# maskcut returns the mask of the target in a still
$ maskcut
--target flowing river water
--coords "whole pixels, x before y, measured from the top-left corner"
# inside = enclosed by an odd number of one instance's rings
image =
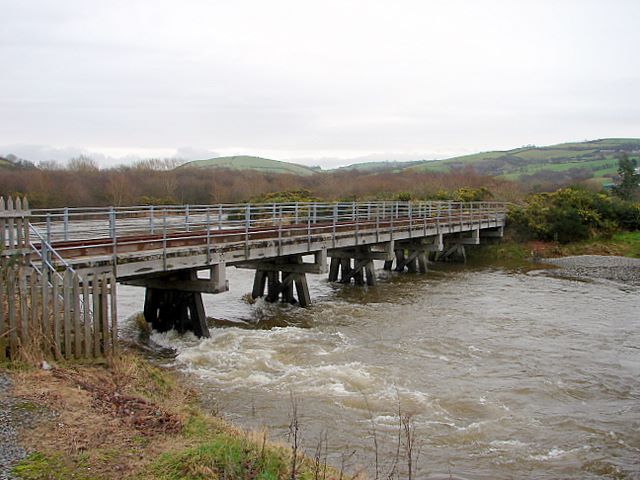
[[[228,269],[231,291],[217,295],[205,295],[205,308],[213,321],[210,339],[198,340],[191,335],[153,334],[150,339],[151,353],[158,361],[186,373],[201,391],[206,406],[244,427],[267,427],[271,438],[286,442],[294,401],[297,406],[303,446],[311,456],[325,436],[331,464],[339,467],[343,462],[350,473],[364,467],[371,477],[385,478],[394,466],[406,476],[405,432],[399,436],[399,414],[410,417],[409,423],[415,432],[416,479],[441,474],[476,479],[543,478],[640,478],[640,288],[602,281],[588,282],[554,277],[549,271],[522,267],[437,265],[426,275],[379,272],[379,285],[367,288],[327,283],[326,276],[309,276],[313,306],[307,309],[256,302],[252,305],[241,299],[251,288],[253,271]],[[119,288],[120,315],[132,315],[142,310],[143,290],[132,286]],[[136,337],[132,319],[125,322],[123,336]]]

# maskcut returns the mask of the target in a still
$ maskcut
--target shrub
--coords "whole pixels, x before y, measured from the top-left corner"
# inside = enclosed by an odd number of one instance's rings
[[[528,198],[525,206],[512,208],[509,218],[517,236],[521,239],[553,240],[565,243],[587,239],[596,235],[610,236],[617,230],[640,230],[640,204],[625,201],[579,187],[570,187],[557,190],[556,192],[535,194]]]

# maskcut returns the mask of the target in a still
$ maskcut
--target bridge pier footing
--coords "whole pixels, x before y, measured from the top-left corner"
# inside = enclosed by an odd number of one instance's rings
[[[393,242],[383,243],[384,251],[374,250],[372,245],[366,245],[353,248],[337,249],[330,251],[328,255],[331,259],[329,271],[329,281],[334,282],[349,283],[353,280],[355,284],[360,286],[367,285],[372,286],[376,285],[377,281],[375,273],[374,260],[378,259],[385,260],[385,264],[392,255]]]
[[[448,244],[443,251],[435,253],[435,261],[446,262],[459,262],[466,263],[466,250],[464,244],[457,242],[451,244]]]
[[[252,292],[252,298],[257,298],[264,297],[267,302],[275,303],[280,299],[283,303],[296,304],[305,307],[311,305],[310,295],[305,273],[288,272],[286,271],[257,269],[255,274]],[[265,288],[267,292],[265,297]]]
[[[187,292],[187,291],[147,288],[145,296],[144,312],[145,320],[151,324],[152,328],[160,332],[165,332],[175,328],[180,334],[190,330],[198,337],[210,337],[206,321],[206,315],[200,292]]]
[[[191,331],[198,337],[209,337],[205,311],[202,300],[202,293],[220,293],[228,290],[228,283],[226,279],[224,262],[207,267],[209,271],[209,279],[200,279],[196,269],[186,269],[154,275],[126,279],[122,283],[146,288],[144,311],[145,320],[156,330],[162,332],[174,329],[180,332]]]
[[[294,255],[281,258],[276,261],[247,264],[247,268],[256,268],[252,292],[252,299],[264,297],[266,301],[274,303],[280,300],[284,303],[297,304],[302,307],[308,307],[311,303],[310,293],[305,273],[322,273],[326,271],[326,251],[316,252],[314,263],[304,263],[301,255]]]
[[[383,269],[389,271],[393,270],[400,272],[407,270],[411,273],[426,273],[428,269],[428,258],[430,246],[422,240],[399,243],[394,250],[394,259],[385,261]],[[394,266],[395,261],[395,270]]]

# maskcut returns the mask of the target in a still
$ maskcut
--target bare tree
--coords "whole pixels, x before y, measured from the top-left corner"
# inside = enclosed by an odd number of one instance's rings
[[[90,157],[83,155],[70,159],[67,163],[67,169],[71,171],[83,172],[94,171],[100,170],[96,161]]]

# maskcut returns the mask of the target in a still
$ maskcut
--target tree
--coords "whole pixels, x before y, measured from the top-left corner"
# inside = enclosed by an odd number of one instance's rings
[[[631,200],[639,189],[640,183],[640,173],[637,172],[637,159],[630,159],[626,153],[624,153],[619,156],[617,169],[620,180],[619,184],[613,187],[613,191],[615,195],[624,200]]]
[[[94,172],[99,170],[97,162],[93,159],[89,157],[84,155],[80,155],[79,157],[75,157],[69,160],[67,164],[67,169],[71,171],[78,172]]]

